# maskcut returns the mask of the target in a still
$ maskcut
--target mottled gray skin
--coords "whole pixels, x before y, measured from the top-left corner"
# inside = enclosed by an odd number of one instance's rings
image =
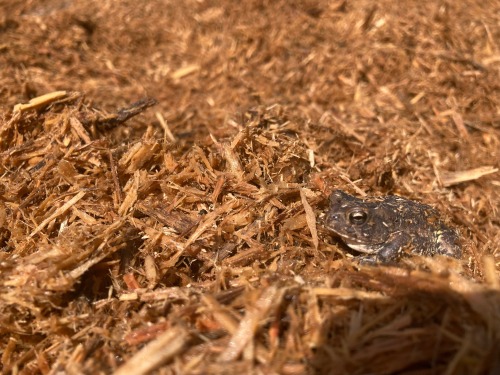
[[[456,231],[446,226],[440,218],[437,211],[429,206],[397,196],[389,196],[365,199],[356,198],[340,190],[335,190],[330,197],[330,208],[325,221],[326,227],[342,238],[349,247],[357,251],[368,254],[359,259],[364,263],[390,262],[398,260],[405,253],[411,253],[429,256],[438,254],[461,258],[461,246],[459,242],[459,237]]]

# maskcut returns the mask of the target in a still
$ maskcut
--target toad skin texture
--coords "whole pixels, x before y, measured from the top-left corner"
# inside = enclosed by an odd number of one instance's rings
[[[460,258],[462,252],[458,233],[444,224],[437,211],[430,206],[397,196],[390,196],[362,199],[350,195],[340,190],[335,190],[330,197],[330,205],[325,221],[325,226],[340,237],[352,249],[366,254],[358,259],[363,263],[384,263],[396,261],[404,254],[408,253],[430,256],[437,254]]]

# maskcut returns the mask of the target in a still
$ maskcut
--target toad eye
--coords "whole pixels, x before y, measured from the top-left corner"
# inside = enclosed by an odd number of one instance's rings
[[[348,219],[351,224],[360,225],[364,224],[366,222],[367,218],[367,214],[365,211],[357,210],[349,213],[348,218]]]

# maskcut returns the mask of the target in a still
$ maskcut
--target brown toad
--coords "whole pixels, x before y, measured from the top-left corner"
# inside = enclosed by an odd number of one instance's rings
[[[461,258],[461,247],[457,232],[444,224],[436,210],[429,206],[397,196],[390,196],[362,199],[350,195],[340,190],[335,190],[330,197],[330,206],[326,218],[325,224],[328,229],[339,235],[348,246],[357,251],[368,254],[360,258],[362,262],[370,263],[395,261],[406,252],[428,256],[438,254]]]

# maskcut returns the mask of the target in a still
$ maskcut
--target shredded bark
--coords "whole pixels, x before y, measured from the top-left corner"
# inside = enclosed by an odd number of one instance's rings
[[[402,8],[387,0],[373,1],[202,1],[98,2],[6,1],[0,8],[0,358],[1,373],[236,374],[259,373],[300,374],[493,374],[500,371],[500,163],[500,34],[498,1],[407,1]],[[397,194],[435,206],[461,235],[464,251],[463,259],[411,257],[397,265],[359,266],[353,252],[323,226],[329,195],[336,188],[359,196]]]

